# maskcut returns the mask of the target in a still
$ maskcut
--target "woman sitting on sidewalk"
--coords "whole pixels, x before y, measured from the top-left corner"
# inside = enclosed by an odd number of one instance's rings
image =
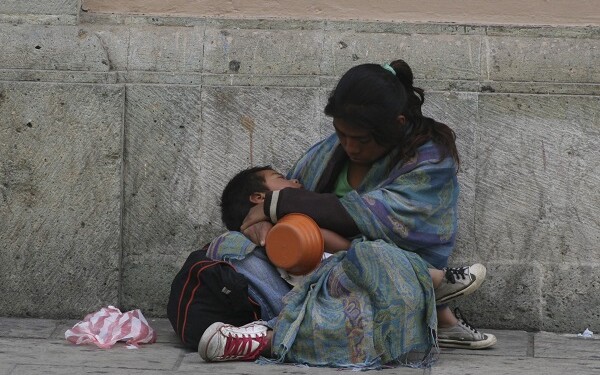
[[[273,331],[259,324],[237,328],[220,325],[208,330],[199,348],[205,360],[230,360],[228,347],[243,348],[244,356],[250,358],[267,343],[269,335],[273,335],[273,353],[277,359],[320,365],[347,366],[358,364],[365,366],[393,361],[406,361],[411,352],[427,352],[435,343],[433,336],[436,329],[439,346],[487,347],[495,343],[495,336],[480,333],[454,316],[447,306],[439,306],[436,313],[433,287],[427,267],[444,268],[455,245],[458,186],[456,176],[458,157],[452,129],[422,115],[423,91],[412,86],[413,74],[405,62],[398,60],[389,65],[365,64],[352,68],[343,76],[329,99],[324,113],[332,117],[336,133],[314,146],[295,164],[288,176],[299,179],[306,189],[286,189],[266,194],[265,202],[252,208],[242,227],[243,232],[256,243],[262,243],[273,223],[286,214],[296,212],[308,214],[322,227],[355,239],[348,251],[332,257],[310,276],[308,281],[288,294]],[[468,276],[468,267],[448,272],[448,281]]]

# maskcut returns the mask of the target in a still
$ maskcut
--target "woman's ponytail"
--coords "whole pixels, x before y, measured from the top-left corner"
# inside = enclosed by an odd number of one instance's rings
[[[459,157],[455,142],[456,137],[454,132],[450,127],[431,118],[423,116],[422,111],[422,106],[425,101],[424,89],[414,86],[414,77],[411,67],[403,60],[396,60],[388,64],[395,72],[398,79],[404,87],[407,93],[407,103],[404,115],[412,126],[408,126],[409,134],[406,135],[406,139],[401,141],[403,150],[402,155],[406,158],[414,156],[417,148],[428,141],[431,140],[443,146],[446,152],[452,156],[458,165],[459,163]]]

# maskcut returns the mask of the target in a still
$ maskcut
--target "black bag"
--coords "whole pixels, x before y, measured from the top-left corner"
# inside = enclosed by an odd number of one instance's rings
[[[248,282],[245,276],[237,272],[233,266],[227,262],[212,260],[206,256],[207,245],[201,250],[194,251],[189,255],[182,268],[175,277],[172,283],[167,308],[167,315],[173,328],[183,344],[187,347],[196,350],[200,339],[205,330],[214,322],[222,322],[240,326],[260,319],[260,306],[248,296]]]

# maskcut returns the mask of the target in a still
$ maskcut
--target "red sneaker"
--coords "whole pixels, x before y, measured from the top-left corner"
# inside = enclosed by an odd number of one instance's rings
[[[207,362],[214,361],[232,361],[237,360],[242,361],[249,360],[253,360],[259,357],[262,350],[268,345],[270,340],[267,336],[267,332],[268,328],[261,322],[253,322],[240,327],[236,327],[226,323],[216,322],[207,328],[200,340],[198,348],[199,355]]]

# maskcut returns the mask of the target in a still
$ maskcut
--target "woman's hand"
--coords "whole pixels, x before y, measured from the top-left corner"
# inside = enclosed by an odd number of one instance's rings
[[[242,230],[242,233],[255,244],[261,246],[265,245],[266,236],[273,226],[273,224],[268,221],[261,221],[251,225],[246,228],[247,229]]]

